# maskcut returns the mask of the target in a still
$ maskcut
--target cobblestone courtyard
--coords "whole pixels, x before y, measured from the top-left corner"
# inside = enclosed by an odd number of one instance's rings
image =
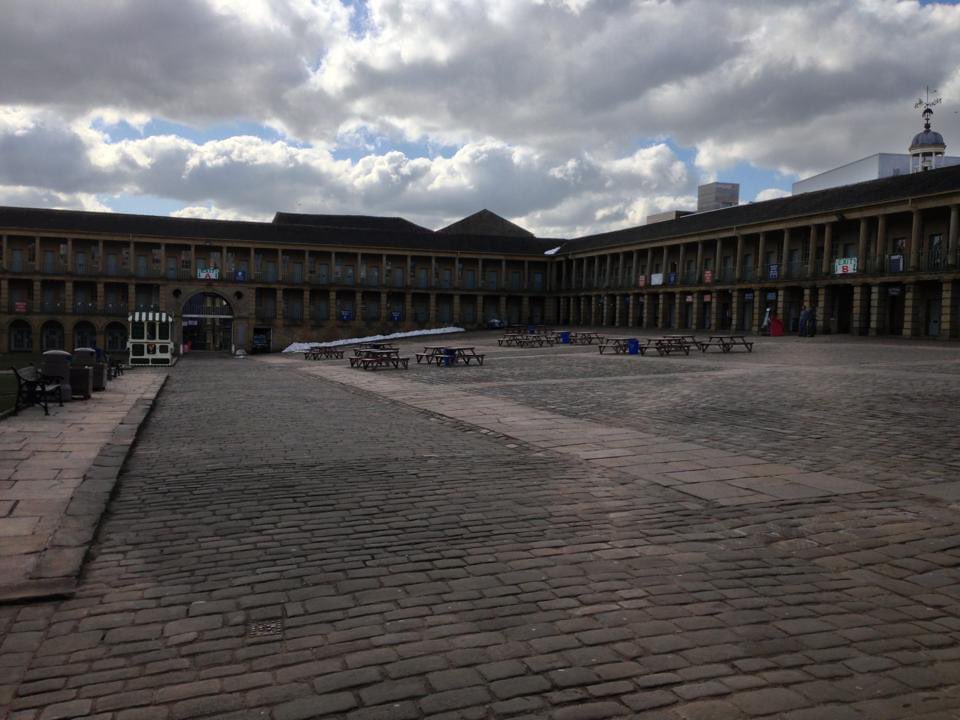
[[[337,361],[189,357],[175,368],[127,464],[72,599],[0,606],[0,701],[17,720],[97,717],[106,720],[177,720],[196,717],[297,719],[302,718],[609,718],[947,719],[960,718],[960,349],[955,345],[827,339],[759,339],[755,353],[661,358],[599,355],[594,347],[500,348],[489,333],[456,338],[488,354],[484,366],[364,373]]]

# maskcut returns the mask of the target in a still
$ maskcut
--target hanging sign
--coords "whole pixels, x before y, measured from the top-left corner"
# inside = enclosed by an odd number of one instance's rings
[[[752,301],[754,298],[754,293],[750,291],[744,293],[744,300],[747,301]]]
[[[853,274],[857,273],[857,257],[852,257],[850,258],[842,258],[834,260],[834,274]]]
[[[197,279],[202,280],[219,280],[219,268],[197,268]]]
[[[706,293],[703,298],[703,302],[712,302],[712,295],[708,293]]]
[[[712,283],[713,279],[713,270],[704,270],[703,275],[703,283]]]
[[[773,280],[779,280],[779,264],[770,264],[768,267],[768,279]]]
[[[661,273],[655,273],[651,275],[651,286],[658,286],[663,285],[664,279],[664,275]]]
[[[646,286],[646,276],[644,275],[640,275],[638,279],[638,286],[642,288]]]

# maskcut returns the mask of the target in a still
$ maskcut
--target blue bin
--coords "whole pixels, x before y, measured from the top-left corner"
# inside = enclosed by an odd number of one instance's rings
[[[559,333],[560,337],[561,344],[570,344],[570,331],[564,331]]]
[[[448,367],[455,364],[456,352],[451,348],[443,348],[443,365]]]
[[[528,325],[527,330],[528,330],[528,334],[536,334],[536,327],[532,325]]]
[[[635,338],[631,338],[627,340],[627,353],[631,355],[635,355],[639,354],[639,341]]]

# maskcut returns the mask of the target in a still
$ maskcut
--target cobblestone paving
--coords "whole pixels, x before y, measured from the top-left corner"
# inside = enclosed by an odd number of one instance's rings
[[[562,720],[621,717],[685,720],[716,718],[921,718],[956,718],[960,702],[960,540],[956,506],[899,489],[728,507],[428,412],[299,372],[308,363],[191,358],[177,366],[126,468],[75,599],[0,608],[0,700],[17,720],[86,717],[122,720],[196,718],[555,718]],[[684,379],[724,390],[723,379],[787,371],[788,355],[651,359],[598,357],[596,351],[557,348],[569,366],[544,383],[535,363],[505,359],[549,351],[493,351],[481,372],[419,367],[394,376],[406,386],[471,392],[488,399],[527,391],[518,402],[572,415],[588,414],[590,404],[564,409],[566,402],[591,394],[602,409],[631,389],[615,375],[633,375],[638,386],[680,379],[660,367],[685,363]],[[915,397],[900,388],[906,406],[883,407],[885,380],[874,378],[877,423],[920,422]],[[731,427],[714,418],[727,447],[760,452],[741,435],[761,422]],[[955,387],[940,379],[941,393],[925,400],[942,425]],[[616,412],[596,417],[609,425],[641,427],[642,408],[621,421]],[[657,435],[682,437],[683,419],[668,424],[643,420]],[[797,411],[818,419],[812,391],[800,390]],[[832,408],[820,405],[818,431],[839,420]],[[830,374],[864,376],[855,360]],[[704,424],[688,432],[702,442],[710,440]],[[904,485],[914,482],[909,459],[902,462]],[[940,354],[932,362],[952,367],[951,356]],[[790,388],[770,388],[771,397],[794,393]],[[790,407],[769,407],[789,421]],[[734,392],[730,414],[743,412]]]

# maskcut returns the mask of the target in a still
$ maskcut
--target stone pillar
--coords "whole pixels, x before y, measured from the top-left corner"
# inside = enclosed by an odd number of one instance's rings
[[[69,313],[74,313],[74,282],[68,279],[65,283],[64,312]],[[42,301],[42,295],[37,298]]]
[[[703,309],[703,292],[694,292],[693,313],[692,329],[701,329]]]
[[[452,319],[452,323],[455,325],[459,325],[461,321],[461,298],[460,294],[456,294],[453,296]]]
[[[735,330],[738,329],[740,304],[742,291],[738,289],[734,289],[732,292],[731,315],[731,330]]]
[[[9,279],[4,278],[0,280],[0,314],[11,312],[9,305],[10,301],[9,288]],[[0,335],[6,336],[6,332],[0,332]]]
[[[778,278],[782,279],[787,278],[787,260],[791,238],[791,229],[787,227],[784,231],[781,250],[781,254],[778,262],[779,268]]]
[[[880,272],[885,271],[885,259],[887,252],[887,242],[886,237],[887,219],[885,215],[879,215],[877,225],[877,230],[875,258],[876,265],[874,270]]]
[[[593,256],[592,261],[593,259],[593,288],[598,288],[600,281],[600,261],[599,263],[600,256]],[[584,263],[586,263],[586,259],[584,259]]]
[[[646,277],[646,286],[649,287],[651,282],[651,276],[653,272],[653,247],[647,249]]]
[[[786,329],[786,325],[784,317],[785,311],[786,288],[780,288],[777,294],[777,307],[776,309],[777,315],[784,324]]]
[[[567,303],[567,299],[564,297],[560,297],[558,300],[558,313],[557,324],[566,324],[565,316]]]
[[[381,290],[380,295],[380,307],[379,318],[381,322],[385,322],[388,318],[388,293]]]
[[[736,237],[736,247],[735,270],[734,280],[739,283],[743,276],[743,269],[742,265],[743,255],[743,236],[739,234]],[[736,292],[733,307],[737,308]],[[734,311],[734,323],[736,323],[737,314]]]
[[[303,296],[303,322],[305,325],[309,325],[312,317],[311,308],[311,290],[308,286],[304,291]]]
[[[615,308],[614,311],[614,325],[617,327],[622,327],[622,306],[621,297],[618,295],[613,295]]]
[[[667,301],[668,293],[662,292],[659,295],[658,312],[657,325],[661,330],[666,329],[667,319]]]
[[[578,320],[577,324],[582,325],[587,325],[589,317],[587,313],[587,305],[588,297],[581,295],[579,299],[579,307]]]
[[[636,297],[635,293],[630,293],[628,297],[627,318],[627,327],[635,327],[636,323]]]
[[[903,326],[902,337],[912,337],[916,335],[916,329],[914,320],[915,300],[916,293],[914,283],[905,283],[903,287],[904,307]]]
[[[568,260],[563,258],[560,262],[560,273],[561,277],[560,284],[560,290],[568,290],[567,275],[567,268]]]
[[[807,308],[811,308],[811,287],[803,287],[803,298],[802,302]]]
[[[953,281],[947,280],[942,283],[941,307],[940,330],[940,334],[939,338],[943,340],[949,340],[952,336],[953,332],[954,318]]]
[[[863,320],[862,316],[863,306],[863,297],[864,285],[856,284],[853,289],[852,313],[851,326],[851,334],[856,336],[862,334],[862,330]]]
[[[667,274],[670,272],[669,267],[669,246],[664,246],[663,249],[662,267],[661,269],[664,276],[664,282],[666,285],[667,279]]]
[[[521,322],[529,323],[531,318],[530,315],[530,308],[529,297],[526,295],[524,295],[521,300]]]
[[[824,276],[829,277],[832,271],[833,249],[833,223],[826,223],[824,235],[824,255],[823,257],[821,271]]]
[[[720,280],[721,276],[722,246],[723,242],[722,238],[717,238],[715,247],[714,260],[714,285]]]
[[[680,244],[679,249],[679,254],[677,266],[678,268],[677,272],[678,280],[678,284],[683,285],[687,284],[687,281],[685,277],[685,244]]]
[[[909,266],[907,270],[913,272],[919,271],[920,253],[920,248],[922,243],[923,227],[923,223],[922,212],[918,209],[914,209],[912,215],[912,226],[909,253]]]
[[[437,300],[436,293],[429,293],[428,300],[428,325],[435,326],[437,322]]]
[[[880,313],[880,304],[881,300],[880,295],[880,285],[875,285],[870,286],[870,297],[871,295],[870,310],[869,325],[867,333],[870,336],[877,336],[879,330],[881,314]]]
[[[710,329],[716,332],[719,330],[720,306],[720,301],[719,292],[715,291],[711,293],[710,320]]]
[[[861,218],[859,225],[857,260],[858,265],[857,272],[862,273],[867,272],[867,248],[869,228],[869,222],[867,218]]]
[[[276,291],[277,303],[276,309],[278,314],[277,316],[283,321],[285,321],[285,297],[284,292],[282,288],[278,288]]]
[[[639,251],[634,250],[632,254],[631,277],[629,281],[629,286],[631,289],[637,287],[639,283]]]
[[[816,274],[816,258],[818,241],[817,234],[817,229],[816,225],[811,225],[809,230],[810,244],[810,253],[808,259],[808,274],[812,279]],[[784,256],[786,259],[786,252]]]
[[[755,291],[752,316],[751,331],[754,334],[759,334],[762,320],[762,313],[764,306],[762,297],[762,293],[759,289]]]
[[[364,311],[365,310],[362,291],[359,290],[355,291],[353,322],[355,322],[364,320],[365,316]],[[358,274],[356,279],[359,279]]]
[[[478,295],[476,298],[476,315],[478,324],[483,325],[484,323],[484,318],[483,309],[484,299],[482,295]]]
[[[949,268],[956,268],[958,265],[958,233],[960,233],[960,205],[952,205],[950,211],[948,233],[948,250],[947,255]]]
[[[523,272],[522,287],[524,291],[528,291],[530,289],[529,280],[529,261],[525,260],[523,266]],[[545,282],[547,281],[547,277],[545,274]]]
[[[404,309],[403,320],[407,323],[412,323],[414,319],[412,292],[404,292]]]
[[[696,269],[696,277],[694,282],[698,284],[701,282],[703,269],[703,241],[698,241],[697,244]]]
[[[648,292],[644,294],[643,313],[643,320],[642,324],[643,328],[648,328],[652,327],[654,323],[653,308],[653,293]]]
[[[757,270],[756,279],[758,281],[766,278],[768,268],[766,265],[766,232],[761,232],[758,239],[756,263]],[[755,298],[755,307],[759,305],[758,298]]]
[[[816,332],[826,334],[830,330],[826,325],[827,312],[826,308],[828,296],[826,287],[816,287],[817,297],[815,317],[816,321]]]
[[[127,288],[127,305],[130,312],[137,310],[136,303],[136,287],[135,283],[128,283]]]
[[[506,321],[507,317],[507,295],[500,295],[499,300],[499,309],[500,319]],[[505,261],[504,262],[504,268],[505,266]]]
[[[589,325],[594,326],[598,324],[597,313],[597,304],[595,296],[589,296],[588,300],[589,304]]]
[[[687,327],[684,317],[686,310],[686,303],[685,301],[686,293],[678,291],[674,295],[674,327],[678,329],[686,329]]]

